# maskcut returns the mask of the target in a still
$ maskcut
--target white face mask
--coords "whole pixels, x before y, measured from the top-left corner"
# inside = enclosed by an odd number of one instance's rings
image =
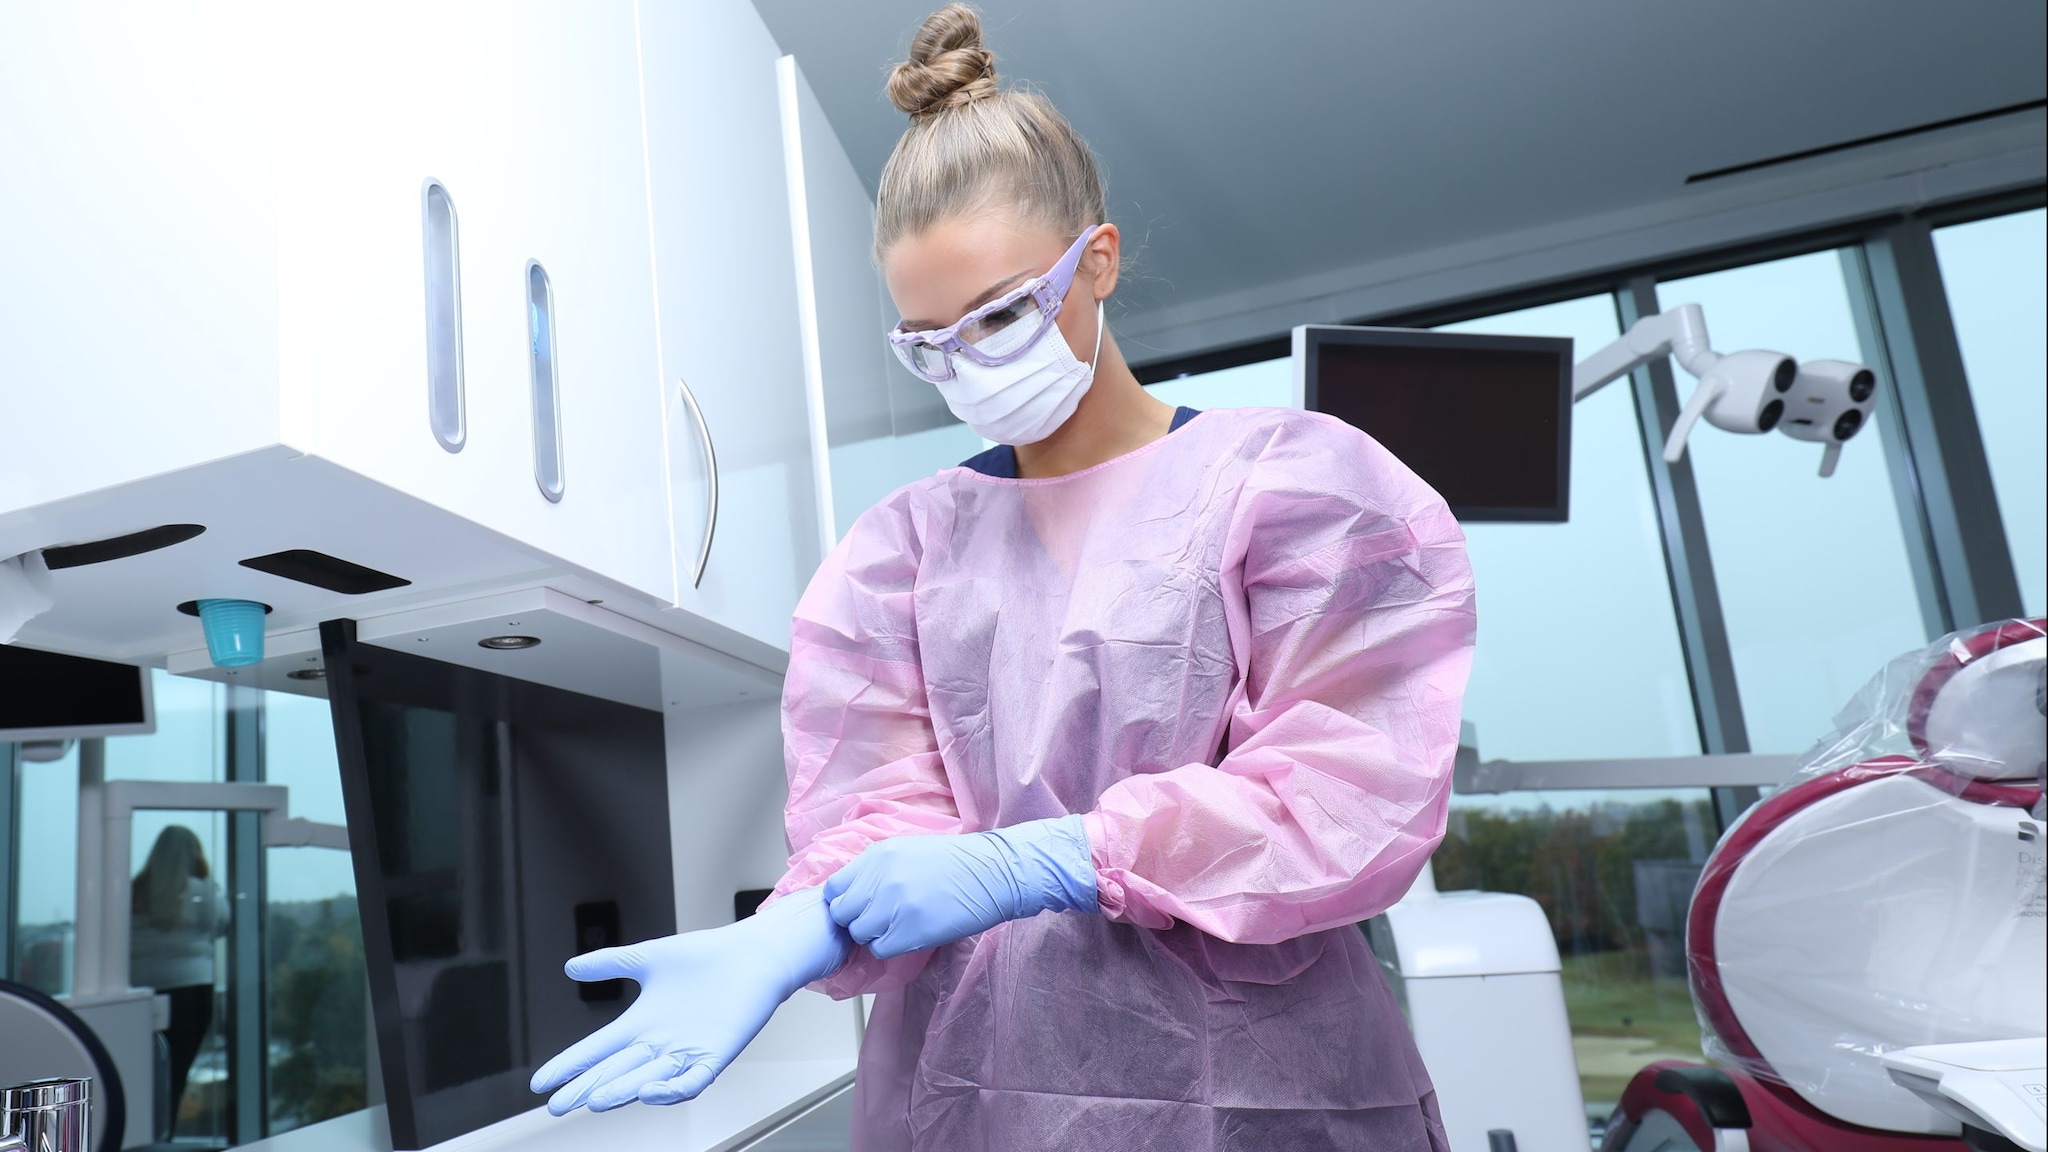
[[[982,438],[1010,446],[1031,445],[1050,436],[1070,418],[1093,383],[1094,361],[1099,355],[1103,326],[1103,306],[1098,302],[1096,349],[1089,362],[1078,361],[1057,326],[1046,332],[1030,350],[1016,360],[999,366],[984,366],[963,355],[953,357],[953,378],[936,385],[951,411]]]

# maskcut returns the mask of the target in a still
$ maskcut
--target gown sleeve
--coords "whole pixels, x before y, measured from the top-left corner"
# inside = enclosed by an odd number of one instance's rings
[[[1444,833],[1451,770],[1476,627],[1473,581],[1461,530],[1438,495],[1365,434],[1322,417],[1298,416],[1272,435],[1240,494],[1222,581],[1239,672],[1221,760],[1120,779],[1085,816],[1102,910],[1113,919],[1158,929],[1180,920],[1230,943],[1271,943],[1371,918],[1404,895]]]
[[[795,611],[782,706],[788,785],[785,825],[792,856],[773,897],[820,884],[874,842],[897,835],[964,832],[931,727],[913,611],[913,590],[921,549],[903,493],[864,514],[816,573]],[[880,961],[858,946],[847,966],[812,987],[839,998],[902,987],[917,975],[931,954],[925,951]]]

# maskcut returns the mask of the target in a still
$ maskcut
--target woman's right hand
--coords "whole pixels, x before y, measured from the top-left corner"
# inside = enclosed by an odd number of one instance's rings
[[[558,1117],[586,1104],[599,1113],[638,1100],[652,1104],[672,1104],[696,1098],[762,1029],[777,1007],[800,987],[831,974],[844,964],[854,946],[846,932],[833,922],[817,887],[793,893],[738,923],[585,954],[569,960],[564,971],[579,982],[629,978],[640,984],[639,996],[618,1018],[547,1062],[531,1079],[533,1092],[554,1091],[547,1108]]]

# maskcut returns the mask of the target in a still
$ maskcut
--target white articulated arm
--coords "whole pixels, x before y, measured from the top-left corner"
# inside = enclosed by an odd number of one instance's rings
[[[1693,376],[1701,376],[1720,358],[1710,347],[1702,310],[1698,304],[1687,304],[1637,321],[1621,338],[1574,366],[1573,397],[1575,402],[1660,356],[1671,355]]]

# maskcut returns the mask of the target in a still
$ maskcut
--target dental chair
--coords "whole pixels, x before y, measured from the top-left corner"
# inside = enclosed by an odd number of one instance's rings
[[[1666,1060],[1635,1075],[1606,1131],[1605,1152],[2000,1152],[2018,1147],[2043,1152],[2043,1036],[2048,1030],[2048,961],[2044,955],[2042,773],[2048,745],[2048,641],[2037,621],[2007,621],[1894,663],[1851,708],[1869,707],[1868,716],[1810,758],[1800,778],[1750,810],[1716,845],[1688,910],[1687,947],[1693,997],[1713,1066]]]

